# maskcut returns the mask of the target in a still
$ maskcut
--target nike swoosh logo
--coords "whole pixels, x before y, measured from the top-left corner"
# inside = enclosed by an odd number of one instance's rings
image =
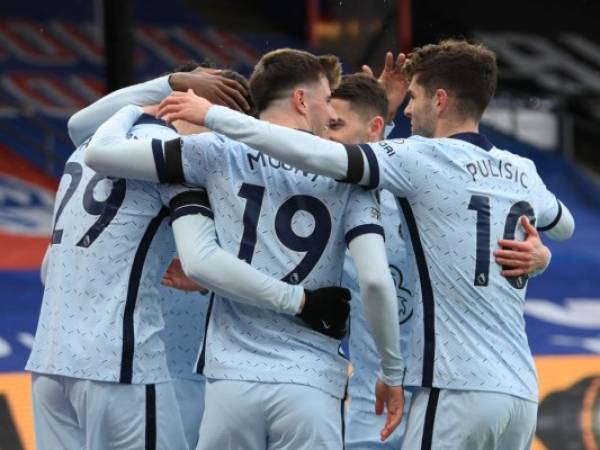
[[[322,326],[323,324],[324,329],[329,330],[331,327],[332,326],[325,321],[326,320],[321,320]]]

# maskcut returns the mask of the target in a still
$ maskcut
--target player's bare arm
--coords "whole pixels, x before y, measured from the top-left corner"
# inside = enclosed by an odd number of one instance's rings
[[[384,410],[388,411],[386,422],[384,427],[380,433],[380,439],[383,441],[389,437],[397,426],[401,423],[403,414],[404,402],[404,388],[401,386],[391,386],[387,385],[382,381],[378,379],[376,386],[375,414],[379,415],[383,414]]]
[[[186,91],[190,89],[198,95],[206,98],[213,103],[224,105],[239,111],[246,111],[250,110],[250,106],[245,98],[248,94],[246,89],[237,81],[221,76],[218,71],[213,73],[202,70],[198,70],[191,72],[180,72],[172,74],[169,78],[169,83],[173,91]]]
[[[77,146],[94,133],[97,128],[114,113],[124,106],[131,104],[143,106],[157,103],[174,91],[180,90],[185,91],[189,89],[209,99],[216,104],[226,105],[236,110],[246,111],[250,108],[244,97],[247,93],[246,89],[237,81],[221,76],[218,71],[197,70],[193,72],[179,72],[120,89],[98,100],[92,104],[74,114],[68,121],[68,130],[73,143]]]
[[[388,124],[392,122],[398,109],[406,96],[408,88],[408,82],[405,77],[402,68],[407,59],[405,53],[399,53],[395,59],[392,52],[387,52],[385,58],[384,67],[380,75],[377,79],[386,92],[389,104],[386,120]],[[372,70],[368,65],[362,65],[362,72],[373,77],[375,76]]]
[[[205,287],[189,278],[184,272],[179,258],[175,257],[170,264],[162,278],[161,283],[163,285],[171,288],[189,292],[199,292],[202,294],[206,294],[210,291]]]
[[[189,88],[186,92],[174,92],[162,101],[158,107],[157,116],[170,123],[176,120],[186,120],[197,125],[204,125],[207,112],[214,105],[206,97],[198,96]]]

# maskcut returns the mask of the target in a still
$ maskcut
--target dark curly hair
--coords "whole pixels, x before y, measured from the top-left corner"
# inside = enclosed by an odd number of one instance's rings
[[[485,109],[493,97],[496,88],[498,71],[495,53],[480,44],[458,39],[448,39],[435,44],[430,44],[416,49],[408,55],[408,59],[403,68],[405,75],[409,80],[415,77],[418,84],[424,87],[427,93],[432,96],[437,89],[443,89],[455,98],[459,111],[464,117],[480,119]]]

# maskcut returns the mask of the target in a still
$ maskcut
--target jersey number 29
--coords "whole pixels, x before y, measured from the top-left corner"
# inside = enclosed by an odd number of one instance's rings
[[[94,190],[98,183],[108,178],[95,174],[86,185],[83,197],[83,208],[88,214],[99,217],[79,240],[76,245],[80,247],[89,247],[95,241],[116,215],[125,198],[126,184],[124,179],[113,180],[111,192],[105,200],[101,201],[97,201],[94,197]],[[56,215],[52,237],[52,244],[60,244],[62,240],[63,230],[57,228],[60,217],[65,207],[75,192],[81,182],[83,171],[81,164],[74,162],[68,162],[65,167],[64,174],[70,176],[70,182],[58,208]]]

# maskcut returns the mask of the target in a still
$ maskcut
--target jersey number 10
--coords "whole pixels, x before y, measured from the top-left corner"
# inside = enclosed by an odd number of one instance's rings
[[[490,198],[486,196],[476,195],[472,195],[468,208],[477,212],[476,261],[474,283],[475,286],[487,286],[489,278],[490,258],[491,249],[490,234],[490,219],[491,215]],[[531,224],[535,224],[535,217],[533,207],[527,202],[521,201],[512,205],[505,222],[503,239],[514,239],[517,224],[520,217],[524,215],[527,216]],[[526,286],[528,275],[522,275],[515,277],[507,277],[508,282],[516,289],[522,289]]]

